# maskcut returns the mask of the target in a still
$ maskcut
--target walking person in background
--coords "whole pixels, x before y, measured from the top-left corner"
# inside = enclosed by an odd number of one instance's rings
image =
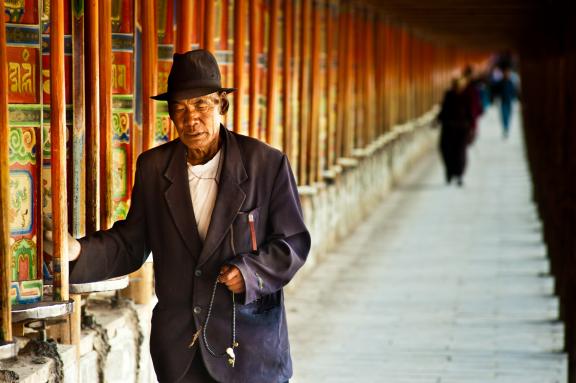
[[[464,92],[470,104],[470,109],[472,116],[472,125],[470,129],[469,144],[472,144],[475,140],[477,136],[477,121],[484,110],[480,90],[480,80],[474,77],[474,69],[470,66],[468,66],[463,70],[462,75],[466,82]]]
[[[465,171],[467,159],[467,147],[470,141],[470,136],[472,132],[474,120],[474,115],[470,101],[469,96],[466,91],[467,80],[464,76],[453,80],[451,89],[447,91],[444,97],[438,119],[441,125],[440,142],[440,150],[445,168],[446,181],[449,185],[454,178],[459,186],[463,186],[463,176]]]
[[[500,99],[500,108],[503,133],[503,137],[506,139],[509,135],[509,131],[512,108],[514,99],[517,97],[517,88],[512,78],[510,67],[504,67],[502,73],[502,78],[494,84],[494,95]]]

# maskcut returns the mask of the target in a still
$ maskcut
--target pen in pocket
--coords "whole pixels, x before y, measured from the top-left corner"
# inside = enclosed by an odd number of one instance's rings
[[[256,234],[255,230],[254,217],[253,213],[249,213],[248,216],[248,222],[250,231],[251,245],[251,249],[253,253],[257,253],[257,241]]]

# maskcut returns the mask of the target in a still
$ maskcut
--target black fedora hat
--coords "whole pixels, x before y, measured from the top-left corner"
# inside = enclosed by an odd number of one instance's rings
[[[173,63],[168,78],[167,92],[151,97],[156,100],[179,100],[203,96],[215,92],[224,92],[228,93],[233,92],[236,88],[222,88],[221,83],[221,76],[218,64],[214,56],[208,51],[204,49],[198,49],[181,54],[176,52],[173,56]]]

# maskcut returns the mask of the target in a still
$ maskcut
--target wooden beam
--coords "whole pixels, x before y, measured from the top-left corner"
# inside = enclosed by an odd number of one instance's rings
[[[65,301],[69,300],[68,271],[68,258],[67,237],[68,233],[66,173],[66,152],[65,83],[64,60],[64,9],[63,2],[52,2],[50,9],[51,30],[50,37],[50,69],[51,73],[50,90],[51,99],[50,110],[51,167],[52,194],[53,234],[54,241],[53,258],[54,277],[53,282],[53,293],[55,301]]]
[[[142,90],[143,94],[142,117],[143,141],[142,146],[144,151],[150,149],[154,142],[153,137],[156,118],[156,106],[154,101],[149,98],[157,93],[157,37],[155,11],[155,1],[142,0],[142,81],[143,85]]]
[[[293,56],[294,38],[293,21],[294,17],[293,6],[293,2],[289,0],[284,0],[284,56],[283,79],[283,141],[283,150],[287,155],[290,163],[295,164],[292,140],[293,139],[292,130],[292,98]]]
[[[268,54],[267,91],[266,142],[271,145],[277,147],[279,146],[277,141],[276,112],[278,97],[278,54],[280,41],[278,41],[279,19],[280,0],[271,0],[270,7],[269,37]]]
[[[179,8],[177,16],[176,41],[176,52],[180,53],[184,53],[190,50],[192,45],[193,29],[196,25],[194,18],[194,7],[193,0],[178,0]]]
[[[259,138],[258,125],[258,91],[260,83],[258,73],[258,47],[261,40],[260,15],[261,9],[258,8],[258,0],[249,0],[249,15],[250,23],[249,27],[250,45],[250,58],[249,81],[249,135],[255,138]]]
[[[205,5],[205,11],[204,18],[205,22],[204,29],[204,42],[203,47],[213,53],[215,53],[215,44],[214,40],[215,32],[215,0],[206,0]]]
[[[246,22],[246,0],[235,0],[234,7],[234,85],[237,89],[233,97],[234,108],[233,123],[233,128],[235,132],[241,132],[243,120],[243,104],[245,92],[245,78],[244,74],[246,49],[245,50]]]
[[[10,237],[8,216],[9,208],[9,170],[8,166],[9,140],[8,111],[8,92],[4,91],[8,88],[8,64],[6,44],[6,34],[4,13],[5,5],[4,1],[0,1],[0,87],[3,91],[0,94],[0,344],[12,341],[11,308],[10,294],[11,274],[11,259],[9,241]]]
[[[100,59],[99,63],[100,79],[100,172],[100,229],[107,229],[111,227],[112,223],[112,189],[111,191],[112,173],[111,155],[112,147],[112,81],[111,75],[112,65],[112,42],[111,19],[111,2],[104,0],[99,2],[99,41]]]
[[[86,79],[86,147],[86,234],[90,234],[96,231],[100,228],[100,201],[99,197],[100,193],[99,181],[100,123],[100,116],[99,111],[100,107],[99,86],[100,79],[99,72],[99,18],[98,16],[99,0],[87,0],[85,5],[86,17],[85,41],[86,53],[85,59]]]

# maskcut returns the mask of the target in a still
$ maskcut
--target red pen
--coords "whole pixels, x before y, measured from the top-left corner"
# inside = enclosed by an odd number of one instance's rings
[[[255,228],[254,221],[254,217],[252,213],[249,213],[248,218],[249,227],[250,231],[251,242],[252,252],[255,253],[257,252],[257,242]]]

